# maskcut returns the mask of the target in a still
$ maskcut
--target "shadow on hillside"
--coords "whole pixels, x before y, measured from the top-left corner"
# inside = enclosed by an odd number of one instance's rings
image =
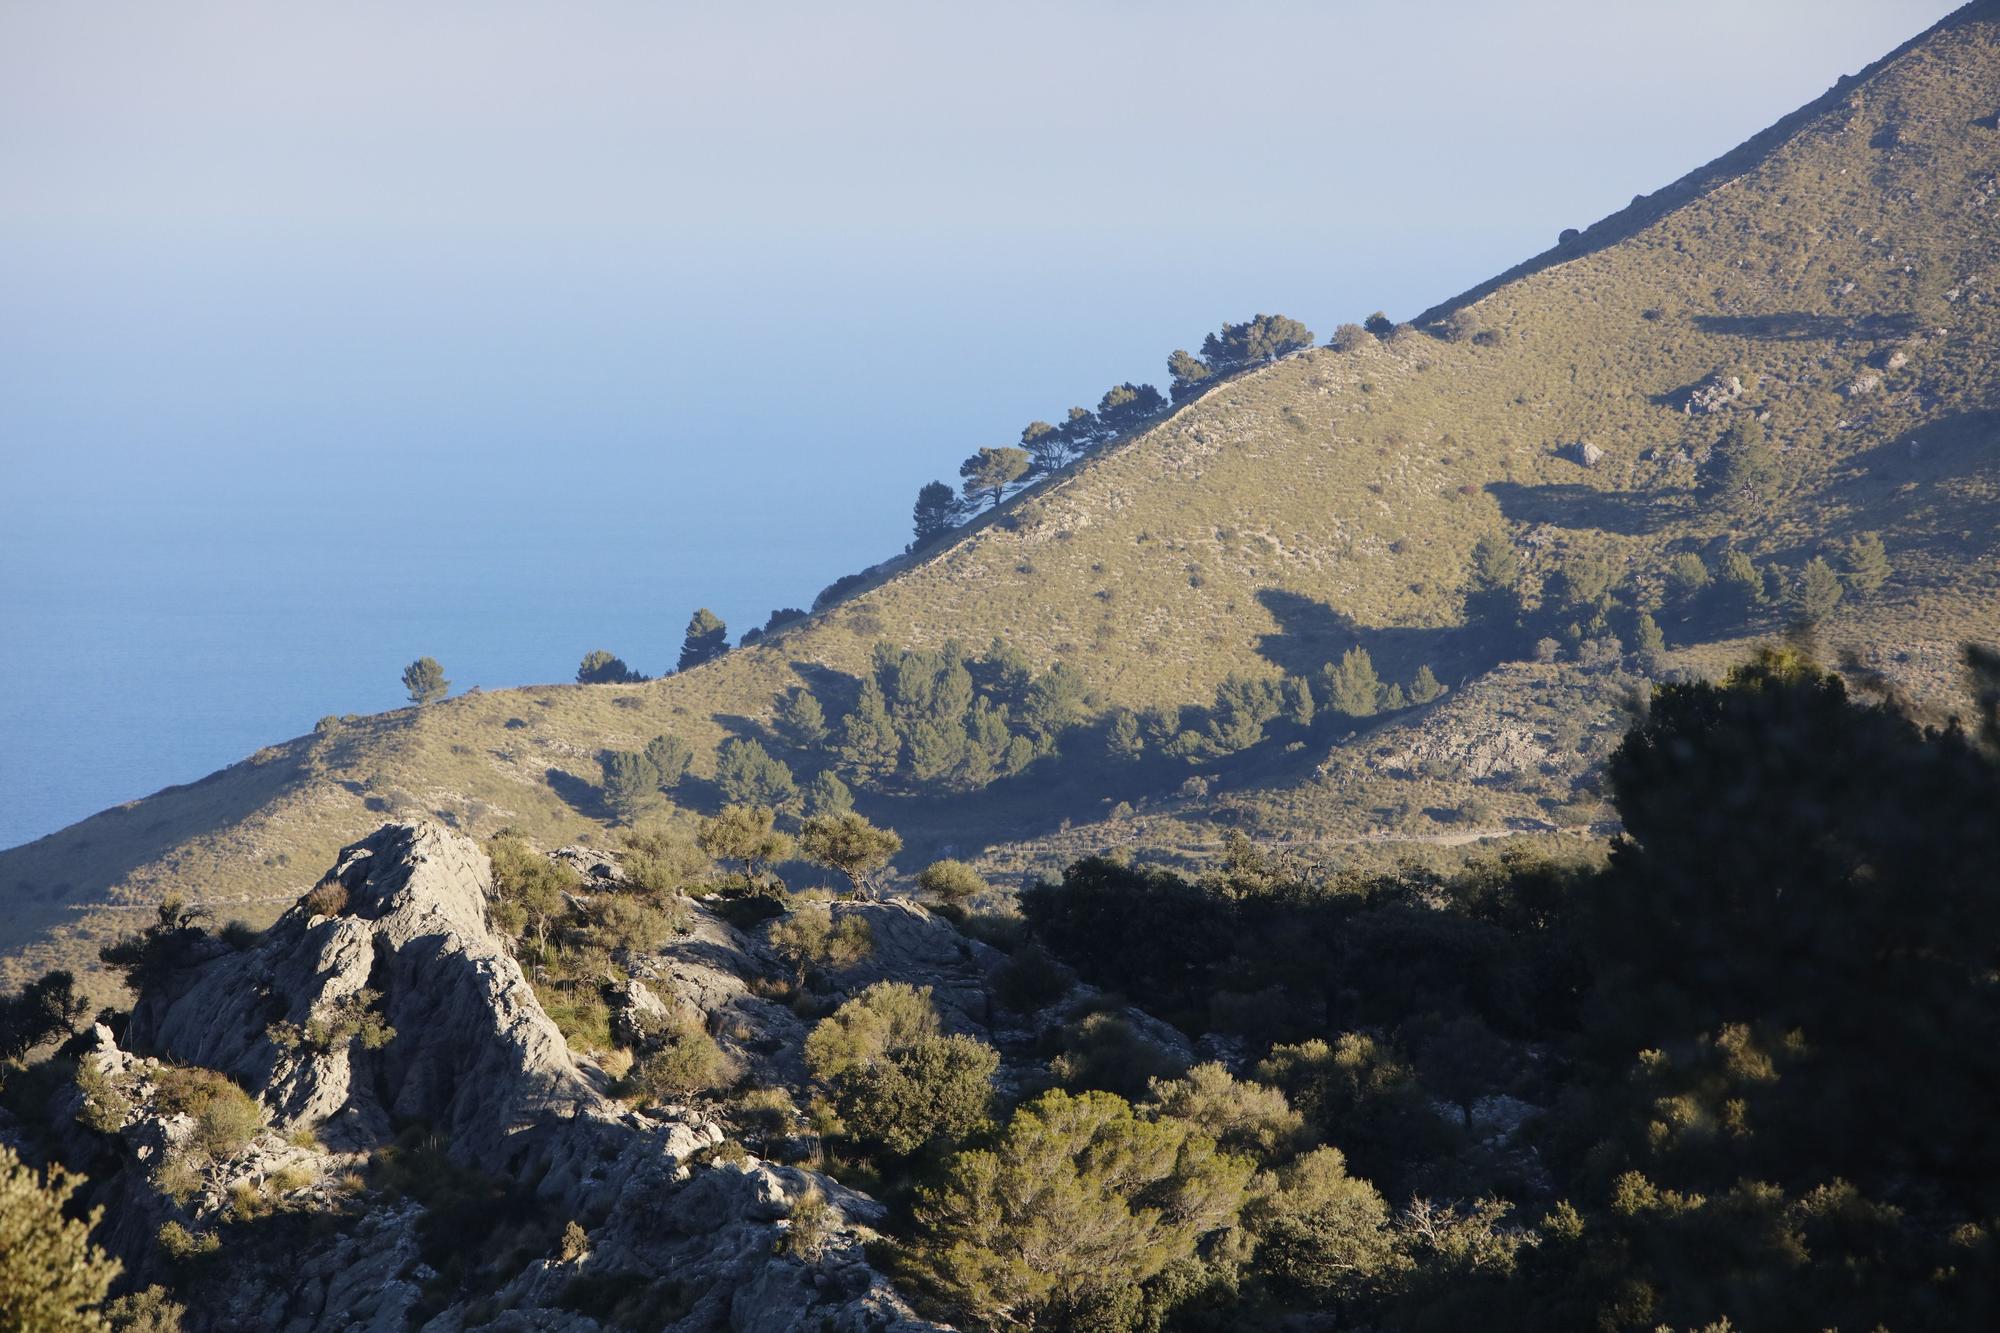
[[[310,739],[271,748],[277,755],[242,761],[190,783],[167,787],[144,799],[104,811],[40,839],[0,852],[0,908],[8,918],[8,928],[0,937],[18,944],[75,905],[97,899],[110,887],[189,842],[241,825],[306,776],[301,762],[311,749]]]
[[[1524,524],[1545,523],[1567,529],[1590,529],[1628,536],[1653,534],[1678,515],[1681,505],[1679,497],[1602,490],[1579,484],[1524,485],[1510,482],[1496,482],[1486,485],[1508,522]]]
[[[1881,530],[1892,549],[1917,543],[1960,556],[1969,554],[1966,534],[1992,542],[1992,534],[2000,528],[2000,499],[1993,498],[2000,485],[2000,410],[1985,409],[1958,413],[1879,444],[1855,455],[1846,474],[1827,487],[1828,508],[1845,511],[1849,519],[1834,528],[1832,535],[1850,535],[1863,530]],[[1983,487],[1952,486],[1947,496],[1934,488],[1976,477],[1987,483]]]
[[[1797,312],[1783,312],[1758,316],[1695,315],[1692,322],[1702,332],[1770,341],[1828,341],[1840,339],[1878,341],[1905,337],[1916,330],[1916,320],[1911,314],[1871,314],[1848,317]]]
[[[819,663],[795,658],[789,664],[806,685],[827,707],[828,721],[851,710],[857,701],[862,683],[859,677]]]
[[[1679,412],[1687,410],[1691,395],[1706,384],[1709,376],[1701,379],[1646,396],[1648,402],[1653,405]]]
[[[897,866],[911,872],[937,858],[972,856],[991,846],[1042,839],[1072,826],[1107,822],[1106,837],[1115,841],[1119,806],[1124,803],[1154,813],[1184,799],[1190,779],[1199,779],[1201,796],[1217,823],[1228,824],[1234,816],[1228,794],[1297,783],[1310,777],[1330,744],[1354,729],[1346,720],[1330,715],[1319,726],[1304,728],[1273,720],[1260,744],[1232,754],[1210,755],[1192,762],[1162,753],[1152,746],[1136,762],[1109,759],[1101,721],[1065,732],[1060,755],[1046,757],[1017,775],[970,792],[886,794],[856,791],[856,807],[873,821],[896,829],[906,843]],[[1199,732],[1206,726],[1203,709],[1191,705],[1182,711],[1182,726]]]
[[[601,788],[561,769],[550,767],[545,772],[545,781],[555,795],[579,815],[599,822],[609,822],[615,817],[605,802]]]
[[[1421,665],[1430,665],[1442,679],[1481,660],[1476,637],[1463,626],[1446,628],[1365,627],[1322,601],[1283,589],[1265,587],[1256,594],[1258,601],[1279,622],[1279,632],[1260,636],[1256,644],[1259,655],[1290,675],[1310,675],[1356,646],[1366,650],[1383,680],[1406,683]]]

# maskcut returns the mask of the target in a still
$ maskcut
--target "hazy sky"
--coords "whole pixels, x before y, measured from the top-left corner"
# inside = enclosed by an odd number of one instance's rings
[[[1323,331],[1380,307],[1405,318],[1715,156],[1943,15],[1938,0],[1694,0],[1684,3],[1007,4],[243,3],[0,0],[0,491],[12,499],[0,544],[0,805],[33,803],[51,764],[101,775],[0,835],[198,773],[329,712],[392,706],[400,663],[434,650],[461,684],[566,678],[583,649],[604,645],[658,671],[695,604],[711,603],[739,629],[902,546],[914,491],[966,455],[1127,378],[1164,382],[1164,355],[1224,320],[1282,310]],[[217,677],[229,662],[295,682],[294,693]],[[167,619],[140,638],[132,607]],[[207,718],[168,737],[159,718]],[[87,691],[63,666],[87,654]]]

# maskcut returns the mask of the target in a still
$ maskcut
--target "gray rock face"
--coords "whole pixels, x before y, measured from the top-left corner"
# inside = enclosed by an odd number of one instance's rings
[[[969,939],[918,904],[905,900],[836,902],[830,906],[835,923],[854,915],[867,920],[873,944],[867,957],[835,975],[841,990],[857,991],[878,981],[899,981],[930,989],[947,1031],[979,1033],[994,1020],[986,977],[1003,956],[987,945]]]
[[[203,1235],[226,1215],[241,1184],[286,1191],[281,1207],[326,1215],[328,1225],[307,1253],[238,1241],[193,1308],[193,1329],[402,1330],[440,1305],[421,1203],[373,1193],[361,1172],[394,1130],[416,1121],[460,1165],[531,1194],[553,1233],[568,1218],[586,1227],[587,1245],[526,1260],[496,1291],[450,1303],[422,1326],[445,1333],[476,1328],[597,1331],[612,1305],[643,1296],[648,1327],[676,1330],[933,1330],[867,1262],[863,1246],[886,1215],[879,1204],[809,1170],[710,1154],[725,1138],[721,1125],[686,1107],[648,1116],[629,1111],[601,1091],[602,1073],[573,1057],[487,916],[491,870],[479,846],[439,826],[390,825],[344,851],[332,874],[346,890],[346,905],[332,918],[297,907],[246,950],[213,941],[134,1012],[124,1051],[103,1028],[85,1061],[109,1111],[86,1114],[123,1158],[114,1205],[121,1251],[140,1269],[161,1223],[172,1219]],[[694,933],[652,966],[663,980],[626,984],[623,1010],[637,1030],[678,1006],[761,1016],[796,1049],[800,1023],[784,1009],[750,993],[748,979],[769,963],[756,944],[703,911]],[[192,1130],[155,1098],[156,1056],[224,1071],[258,1098],[271,1124],[231,1159],[203,1163],[196,1191],[178,1202],[157,1191],[159,1169]],[[273,1040],[273,1024],[326,1020],[366,989],[396,1035],[374,1051],[350,1035],[314,1045]],[[815,1193],[832,1208],[823,1241],[803,1256],[785,1244],[798,1202]],[[73,1090],[71,1112],[86,1113],[85,1094]]]
[[[1711,414],[1729,408],[1745,391],[1741,379],[1735,376],[1724,376],[1718,372],[1709,376],[1689,391],[1683,410],[1687,414]]]
[[[622,1114],[587,1079],[553,1022],[541,1011],[517,964],[486,920],[491,870],[478,845],[435,825],[390,825],[344,851],[331,876],[347,889],[347,905],[338,917],[310,916],[302,905],[287,913],[252,949],[213,956],[168,996],[148,996],[134,1012],[127,1045],[227,1073],[258,1093],[277,1128],[314,1127],[329,1144],[344,1147],[384,1141],[395,1124],[417,1121],[433,1127],[467,1163],[490,1169],[521,1159],[525,1132],[576,1116],[614,1122]],[[341,1041],[328,1050],[286,1049],[273,1039],[273,1025],[325,1019],[366,989],[379,993],[378,1009],[398,1036],[379,1052]]]

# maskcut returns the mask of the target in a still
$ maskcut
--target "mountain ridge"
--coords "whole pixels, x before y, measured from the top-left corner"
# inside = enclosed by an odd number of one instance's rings
[[[1601,231],[1630,208],[1355,351],[1310,350],[1230,379],[1146,430],[1024,493],[956,538],[796,626],[686,673],[638,686],[529,686],[346,722],[0,854],[0,890],[11,906],[2,979],[81,959],[170,889],[191,887],[220,911],[258,917],[297,894],[298,867],[315,866],[386,814],[441,812],[476,833],[511,823],[555,842],[592,834],[597,753],[671,731],[692,744],[703,780],[724,738],[765,736],[777,696],[815,678],[858,679],[881,637],[910,648],[1004,637],[1039,667],[1067,661],[1086,675],[1097,708],[1200,705],[1231,672],[1301,674],[1359,644],[1396,681],[1427,665],[1455,686],[1506,680],[1492,707],[1468,705],[1469,689],[1362,729],[1358,739],[1405,751],[1439,717],[1472,735],[1528,732],[1541,755],[1517,789],[1459,777],[1398,777],[1363,746],[1317,731],[1304,750],[1184,770],[1221,794],[1063,792],[1068,810],[1017,784],[979,802],[862,800],[921,854],[969,844],[1004,874],[1039,872],[1108,842],[1219,847],[1223,830],[1327,846],[1381,830],[1438,836],[1427,812],[1485,800],[1498,828],[1587,825],[1592,738],[1611,734],[1629,679],[1583,663],[1514,663],[1465,614],[1467,571],[1480,536],[1503,537],[1520,551],[1526,605],[1575,558],[1604,557],[1619,568],[1636,601],[1660,596],[1672,557],[1743,549],[1789,573],[1862,530],[1884,530],[1897,566],[1893,582],[1821,626],[1829,653],[1852,652],[1940,711],[1960,706],[1952,652],[1962,638],[2000,639],[1994,604],[1994,412],[1992,260],[1999,135],[1978,127],[1996,82],[1995,4],[1961,9],[1854,78],[1655,195],[1658,213]],[[1765,510],[1722,514],[1698,489],[1719,426],[1751,415],[1769,418],[1781,479]],[[1668,669],[1713,668],[1784,625],[1771,609],[1736,627],[1674,627]],[[1689,392],[1717,375],[1746,381],[1740,398],[1713,414],[1684,410]],[[1587,720],[1578,745],[1564,744],[1562,709]],[[1588,442],[1601,460],[1585,468],[1571,456]]]

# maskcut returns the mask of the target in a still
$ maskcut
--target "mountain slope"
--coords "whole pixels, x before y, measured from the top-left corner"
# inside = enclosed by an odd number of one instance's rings
[[[1731,155],[1377,344],[1302,353],[1225,383],[1146,432],[1031,490],[959,540],[794,629],[679,676],[639,686],[531,687],[364,719],[274,747],[210,778],[136,802],[0,856],[10,976],[81,956],[172,887],[254,920],[296,897],[309,870],[388,814],[440,813],[480,834],[509,823],[552,841],[588,836],[596,825],[597,754],[671,731],[693,744],[700,775],[725,737],[759,732],[781,692],[803,680],[862,674],[878,638],[906,647],[1006,638],[1038,665],[1067,661],[1088,680],[1098,706],[1203,705],[1230,672],[1305,674],[1360,643],[1388,679],[1407,681],[1422,664],[1456,687],[1442,702],[1359,729],[1181,770],[1206,785],[1015,782],[966,799],[863,799],[863,809],[905,834],[910,864],[948,845],[1023,870],[1108,842],[1200,856],[1226,824],[1275,841],[1345,845],[1588,822],[1591,763],[1634,677],[1603,664],[1522,662],[1464,610],[1474,543],[1491,533],[1520,551],[1524,594],[1583,555],[1606,556],[1643,601],[1678,554],[1738,550],[1793,571],[1862,531],[1881,531],[1896,571],[1881,592],[1848,602],[1820,629],[1824,653],[1856,652],[1907,693],[1952,708],[1958,641],[2000,638],[2000,374],[1994,366],[2000,223],[2000,5],[1975,4]],[[1778,476],[1755,506],[1720,506],[1700,487],[1701,463],[1728,424],[1763,417]],[[1747,625],[1668,624],[1673,665],[1700,669],[1740,655],[1744,636],[1779,632],[1786,616],[1775,608]],[[1688,409],[1693,389],[1736,378],[1745,388],[1715,412]]]

